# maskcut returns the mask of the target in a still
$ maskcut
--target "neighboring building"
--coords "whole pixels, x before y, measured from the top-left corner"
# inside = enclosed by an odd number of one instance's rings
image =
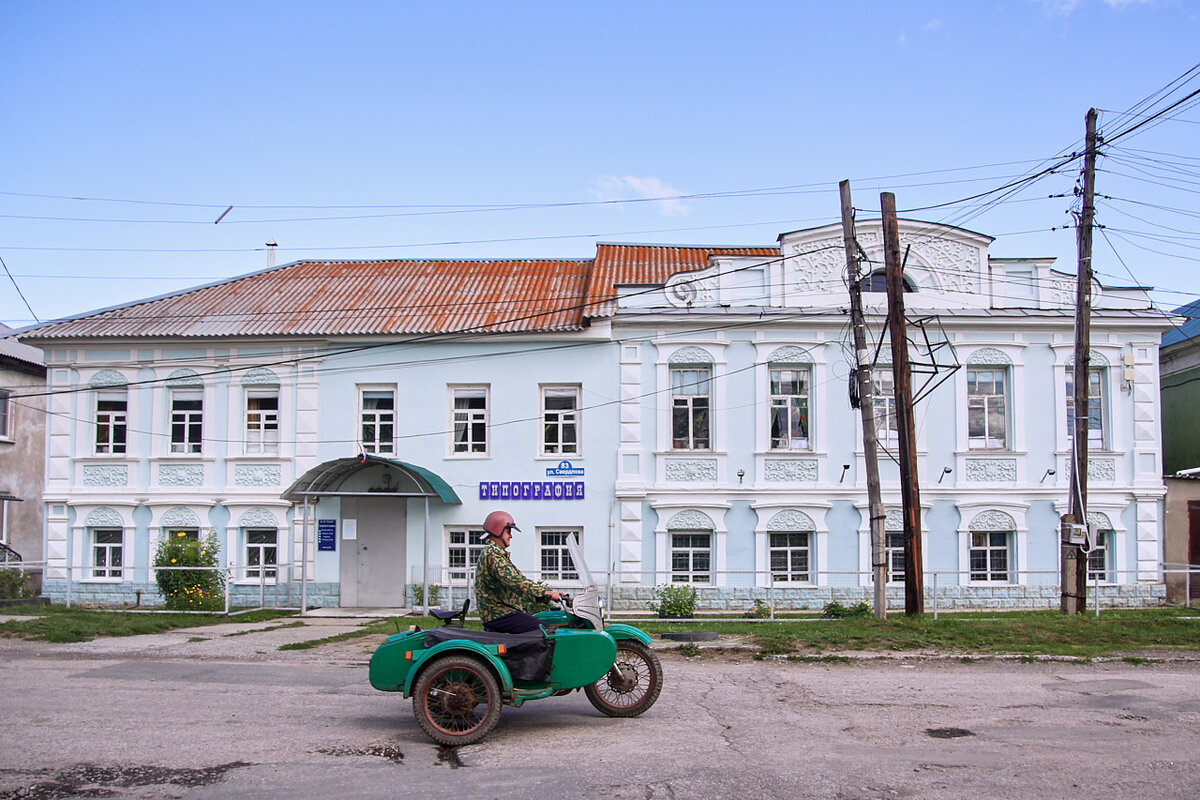
[[[1160,353],[1162,426],[1165,435],[1163,450],[1164,473],[1170,475],[1183,470],[1200,467],[1200,422],[1195,411],[1200,407],[1200,300],[1176,309],[1173,313],[1186,319],[1182,324],[1167,330],[1162,336]]]
[[[52,400],[46,495],[50,594],[110,603],[153,588],[149,560],[163,535],[217,533],[242,599],[285,588],[291,603],[303,568],[305,600],[317,605],[390,606],[414,602],[414,588],[433,583],[461,596],[480,548],[479,527],[487,511],[506,506],[519,521],[513,559],[528,573],[569,586],[565,536],[578,535],[615,608],[642,608],[654,585],[685,581],[701,587],[706,607],[747,608],[756,600],[803,608],[869,597],[871,564],[860,426],[846,395],[851,355],[840,230],[830,227],[785,234],[771,247],[707,247],[602,244],[590,260],[301,262],[192,290],[39,326],[22,337],[46,351]],[[1067,396],[1073,350],[1073,278],[1053,270],[1049,259],[989,259],[989,237],[946,226],[904,222],[908,315],[925,318],[943,370],[917,407],[926,582],[940,604],[959,606],[1058,606],[1058,517],[1066,511],[1070,446]],[[1163,485],[1158,427],[1158,342],[1165,325],[1142,288],[1096,288],[1093,322],[1089,517],[1104,532],[1092,569],[1113,603],[1144,604],[1162,599]],[[900,479],[894,463],[881,463],[894,579]],[[881,444],[895,449],[895,407],[884,397],[877,403]],[[882,330],[884,300],[877,277],[866,277],[870,328]],[[881,249],[879,225],[860,227],[861,246],[876,258]],[[890,391],[890,371],[877,370],[880,392]]]
[[[45,471],[45,369],[40,351],[11,338],[0,338],[0,543],[10,549],[0,554],[0,561],[19,556],[22,561],[36,563],[42,560],[44,513],[42,494]],[[29,574],[40,584],[40,567],[34,566]],[[11,333],[11,328],[0,325],[0,337]]]
[[[1166,477],[1165,481],[1167,488],[1165,522],[1164,568],[1168,602],[1176,604],[1194,604],[1200,601],[1200,468]]]

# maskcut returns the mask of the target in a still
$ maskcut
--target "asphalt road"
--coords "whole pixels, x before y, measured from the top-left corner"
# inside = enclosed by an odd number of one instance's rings
[[[1194,798],[1200,789],[1200,662],[1100,663],[877,659],[839,663],[757,662],[745,655],[707,655],[692,660],[663,650],[665,686],[657,705],[639,719],[603,718],[580,692],[504,710],[499,725],[483,744],[442,749],[426,738],[413,719],[410,702],[369,688],[365,663],[374,642],[363,640],[304,651],[278,651],[279,643],[351,629],[358,621],[324,620],[302,630],[254,624],[64,646],[0,639],[0,799],[105,796],[124,798],[390,798],[394,797],[697,798]]]

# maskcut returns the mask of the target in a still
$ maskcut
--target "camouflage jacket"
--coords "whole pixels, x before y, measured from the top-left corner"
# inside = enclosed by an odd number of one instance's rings
[[[528,606],[538,602],[548,590],[545,585],[528,579],[513,565],[507,550],[490,541],[480,555],[477,565],[474,586],[475,600],[482,622],[488,622],[514,611],[525,611]]]

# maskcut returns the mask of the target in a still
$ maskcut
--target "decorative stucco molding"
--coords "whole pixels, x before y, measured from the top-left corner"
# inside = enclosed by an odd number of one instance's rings
[[[797,509],[785,509],[774,515],[767,524],[767,531],[816,531],[816,525],[810,516],[804,512]]]
[[[280,383],[278,376],[271,370],[264,368],[254,368],[246,372],[243,376],[241,382],[242,386],[278,386]]]
[[[123,527],[124,523],[119,513],[108,507],[99,507],[89,513],[84,522],[85,527]]]
[[[190,509],[182,507],[174,507],[164,512],[160,521],[160,527],[181,527],[198,528],[200,525],[199,517]]]
[[[277,465],[253,465],[239,464],[234,467],[234,484],[238,486],[278,486],[281,482],[281,467]]]
[[[713,459],[667,459],[664,466],[666,481],[704,481],[711,482],[717,480],[717,461]]]
[[[252,527],[263,528],[278,528],[278,521],[270,511],[261,507],[254,507],[247,510],[239,517],[238,526],[244,528]]]
[[[773,364],[812,364],[814,360],[810,353],[804,349],[796,346],[789,345],[778,348],[770,354],[768,361]]]
[[[1016,529],[1016,523],[1012,516],[999,510],[988,510],[979,513],[973,518],[968,527],[972,531],[1012,531]]]
[[[128,465],[83,465],[81,473],[81,483],[86,486],[105,486],[109,487],[126,486],[128,482]]]
[[[1089,350],[1089,366],[1094,367],[1105,367],[1109,366],[1109,362],[1106,356],[1095,350]],[[1067,358],[1066,365],[1073,368],[1075,361],[1075,357],[1073,353]]]
[[[1106,481],[1114,481],[1116,478],[1116,467],[1114,459],[1089,459],[1087,472],[1089,480]]]
[[[1100,512],[1090,512],[1086,514],[1088,524],[1094,525],[1101,530],[1112,530],[1113,526],[1107,514]]]
[[[668,362],[673,365],[688,364],[712,364],[714,361],[713,356],[707,351],[702,348],[693,346],[688,346],[679,349],[672,354]]]
[[[99,371],[89,380],[88,384],[89,388],[124,387],[128,385],[128,379],[118,371],[110,369],[104,369]]]
[[[183,464],[179,465],[159,464],[158,481],[161,486],[198,486],[203,484],[204,474],[204,469],[202,465]]]
[[[1006,354],[996,348],[986,347],[975,351],[967,358],[967,365],[998,366],[1012,366],[1012,359]]]
[[[1017,463],[1015,459],[967,459],[965,463],[966,480],[971,481],[998,482],[1017,480]]]
[[[818,478],[818,462],[814,459],[768,459],[763,462],[764,477],[765,481],[780,482],[815,482]]]
[[[688,509],[675,514],[667,523],[667,530],[715,530],[715,525],[710,517],[706,514],[697,510]]]
[[[194,370],[185,368],[174,371],[166,378],[166,384],[171,387],[194,386],[203,386],[203,382],[198,373]]]

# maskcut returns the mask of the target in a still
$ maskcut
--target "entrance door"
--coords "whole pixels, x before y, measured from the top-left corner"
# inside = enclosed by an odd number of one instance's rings
[[[400,607],[406,603],[406,499],[384,497],[347,497],[342,499],[342,529],[345,536],[347,520],[355,520],[356,539],[343,539],[340,563],[341,607]]]
[[[1189,538],[1189,559],[1190,569],[1195,570],[1200,569],[1200,501],[1188,501]],[[1190,577],[1190,595],[1192,599],[1200,598],[1200,573],[1193,572]]]

